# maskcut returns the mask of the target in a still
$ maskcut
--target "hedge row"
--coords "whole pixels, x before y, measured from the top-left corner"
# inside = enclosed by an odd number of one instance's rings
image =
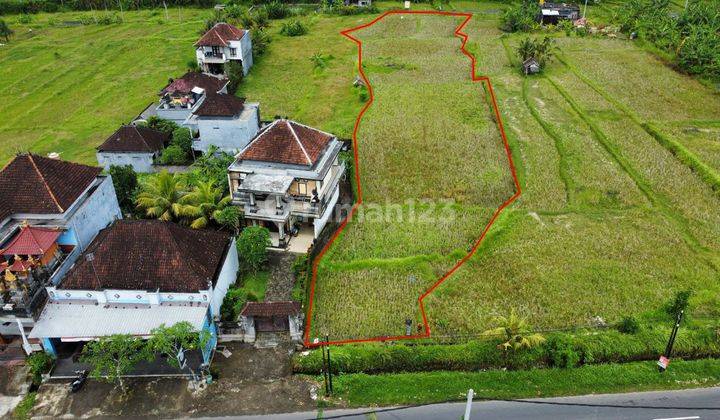
[[[340,373],[361,373],[404,372],[440,370],[468,371],[503,368],[514,369],[525,369],[537,367],[573,367],[586,364],[655,360],[664,350],[670,333],[667,328],[644,329],[635,335],[623,334],[614,330],[574,334],[564,333],[554,333],[546,336],[547,341],[535,349],[505,352],[497,348],[497,341],[472,341],[464,344],[448,345],[415,345],[395,344],[391,345],[377,344],[351,345],[331,348],[333,371]],[[681,329],[677,337],[672,357],[695,358],[720,356],[720,337],[715,329]],[[320,350],[314,350],[304,355],[300,354],[293,359],[293,369],[295,373],[316,374],[321,373],[322,357]]]

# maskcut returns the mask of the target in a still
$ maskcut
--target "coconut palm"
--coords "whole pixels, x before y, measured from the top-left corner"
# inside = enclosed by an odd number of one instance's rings
[[[230,204],[231,200],[230,196],[223,197],[221,190],[217,188],[213,180],[209,180],[204,182],[199,182],[192,190],[180,199],[181,206],[179,210],[179,215],[190,219],[190,227],[196,229],[204,228],[219,216],[222,210]]]
[[[162,171],[156,176],[152,177],[146,182],[142,184],[141,191],[137,198],[137,208],[145,210],[146,216],[166,221],[171,221],[175,218],[180,216],[180,212],[182,208],[181,199],[185,194],[185,188],[179,177],[166,171]]]
[[[493,320],[497,327],[484,332],[483,335],[493,337],[499,337],[504,341],[497,347],[505,350],[511,349],[516,350],[524,348],[532,348],[543,343],[546,339],[540,334],[532,333],[529,325],[525,319],[517,315],[514,308],[507,317],[503,316],[496,316]]]

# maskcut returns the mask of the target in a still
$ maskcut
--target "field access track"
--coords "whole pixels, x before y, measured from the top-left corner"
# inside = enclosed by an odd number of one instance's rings
[[[355,172],[355,180],[357,188],[357,201],[343,221],[313,262],[312,269],[312,275],[304,336],[304,344],[308,347],[315,347],[326,344],[335,345],[362,342],[427,338],[431,336],[431,332],[423,301],[429,295],[441,284],[446,280],[475,253],[492,225],[503,210],[520,196],[521,190],[508,141],[505,133],[492,84],[487,76],[476,76],[476,58],[466,50],[468,35],[462,31],[473,15],[469,13],[463,13],[432,11],[388,11],[370,22],[341,32],[341,34],[356,43],[358,47],[358,70],[368,90],[369,99],[361,110],[354,124],[353,137],[353,145]],[[507,157],[514,187],[514,194],[497,207],[480,234],[470,246],[468,252],[419,296],[418,300],[423,326],[422,332],[414,335],[400,335],[356,338],[340,340],[331,340],[327,343],[317,343],[311,342],[311,331],[318,273],[318,266],[326,253],[333,245],[340,234],[346,227],[349,221],[363,203],[363,190],[361,180],[362,165],[360,163],[358,149],[358,130],[363,116],[375,99],[372,86],[363,69],[363,46],[361,40],[352,35],[353,32],[370,27],[390,15],[440,15],[465,18],[455,29],[454,35],[462,40],[460,51],[471,60],[471,81],[483,83],[491,103],[493,118],[501,135],[505,153]]]

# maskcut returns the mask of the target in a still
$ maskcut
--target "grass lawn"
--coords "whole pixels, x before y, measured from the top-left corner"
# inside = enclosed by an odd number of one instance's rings
[[[371,406],[410,405],[455,400],[463,402],[470,387],[474,390],[477,399],[509,399],[551,397],[597,393],[615,393],[635,391],[666,390],[717,386],[720,382],[720,361],[711,359],[692,361],[675,360],[666,372],[659,374],[655,362],[643,362],[587,366],[573,369],[549,369],[522,371],[448,372],[433,372],[375,375],[358,374],[340,375],[333,378],[335,393],[334,402],[351,407]]]
[[[157,93],[167,82],[168,78],[182,76],[187,62],[194,57],[193,43],[209,10],[169,9],[169,20],[159,11],[125,12],[125,23],[109,25],[63,26],[62,22],[78,20],[79,13],[33,14],[33,22],[25,25],[16,24],[16,16],[4,17],[16,34],[9,43],[0,48],[0,93],[6,99],[0,103],[0,113],[5,116],[0,124],[0,144],[6,145],[0,151],[0,162],[5,163],[15,152],[28,150],[42,154],[58,151],[62,158],[89,164],[96,164],[95,148],[121,124],[129,122],[151,102],[157,100]]]

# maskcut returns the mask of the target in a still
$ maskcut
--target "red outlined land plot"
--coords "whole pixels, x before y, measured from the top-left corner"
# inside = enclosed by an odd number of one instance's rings
[[[355,122],[353,133],[353,147],[355,171],[355,180],[357,188],[357,201],[313,263],[304,337],[304,344],[309,347],[314,347],[325,343],[312,343],[311,335],[319,264],[325,255],[330,249],[363,203],[363,190],[361,181],[362,165],[359,158],[358,131],[363,117],[375,100],[375,94],[363,67],[363,42],[352,34],[357,31],[370,27],[390,15],[440,15],[465,18],[455,29],[454,36],[463,40],[459,50],[470,59],[471,81],[483,83],[501,138],[514,186],[514,194],[503,202],[494,211],[478,237],[470,245],[466,254],[457,260],[454,265],[430,285],[417,299],[422,321],[422,328],[418,334],[366,337],[337,340],[330,340],[329,344],[341,344],[376,341],[416,339],[431,337],[431,332],[423,301],[429,295],[446,280],[475,253],[492,225],[503,210],[520,196],[521,191],[507,138],[505,133],[492,84],[487,76],[476,76],[476,58],[466,50],[468,36],[462,30],[472,18],[472,14],[464,13],[429,11],[389,11],[366,24],[342,31],[341,34],[355,43],[358,48],[358,71],[369,93],[369,99],[361,110]]]

